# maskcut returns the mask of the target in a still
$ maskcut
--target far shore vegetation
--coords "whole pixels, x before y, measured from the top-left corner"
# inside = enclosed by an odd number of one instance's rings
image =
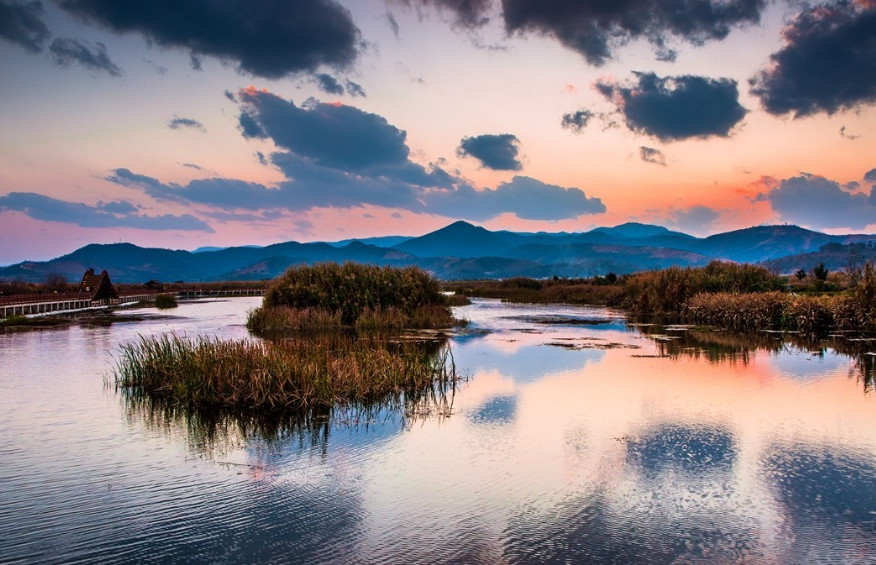
[[[492,297],[511,302],[590,304],[622,308],[634,315],[658,315],[741,330],[777,329],[813,333],[831,331],[876,332],[876,267],[870,262],[850,272],[829,273],[821,264],[810,273],[799,271],[790,277],[779,276],[760,266],[714,261],[704,267],[694,268],[676,267],[621,276],[611,274],[587,279],[554,278],[550,279],[512,278],[500,281],[474,281],[445,283],[445,288],[467,297]]]

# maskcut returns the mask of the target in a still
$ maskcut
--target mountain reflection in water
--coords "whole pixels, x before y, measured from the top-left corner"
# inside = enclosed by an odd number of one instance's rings
[[[260,562],[477,563],[749,563],[868,562],[876,552],[876,397],[872,391],[875,343],[838,337],[813,342],[776,334],[745,336],[704,328],[627,325],[622,313],[600,308],[516,305],[483,299],[455,311],[472,324],[448,342],[457,370],[467,378],[453,388],[390,396],[367,406],[340,406],[320,412],[272,414],[209,413],[125,398],[103,384],[119,346],[141,335],[169,331],[247,338],[243,319],[256,300],[181,304],[176,318],[0,335],[0,561],[39,563],[159,562],[228,563]]]

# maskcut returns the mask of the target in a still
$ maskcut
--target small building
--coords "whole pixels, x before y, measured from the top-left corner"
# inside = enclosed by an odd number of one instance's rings
[[[106,270],[104,270],[98,275],[94,274],[94,269],[90,268],[84,274],[78,292],[91,294],[91,300],[117,299],[119,295],[112,283]]]

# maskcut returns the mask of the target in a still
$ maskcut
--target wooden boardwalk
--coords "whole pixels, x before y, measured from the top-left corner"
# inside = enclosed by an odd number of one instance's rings
[[[111,299],[92,300],[90,293],[71,293],[52,295],[23,295],[4,297],[0,297],[0,318],[6,318],[12,316],[28,316],[44,314],[69,313],[90,309],[103,308],[137,302],[141,300],[153,300],[158,293],[154,291],[135,291],[137,292],[120,293],[119,298]]]

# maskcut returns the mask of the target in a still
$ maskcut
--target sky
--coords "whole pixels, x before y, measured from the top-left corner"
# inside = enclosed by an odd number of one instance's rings
[[[174,249],[423,234],[460,219],[494,230],[573,232],[632,221],[662,225],[699,236],[757,225],[790,223],[830,233],[876,233],[876,2],[872,0],[801,2],[794,0],[257,0],[151,0],[0,0],[0,265],[54,258],[90,243],[124,242]]]

